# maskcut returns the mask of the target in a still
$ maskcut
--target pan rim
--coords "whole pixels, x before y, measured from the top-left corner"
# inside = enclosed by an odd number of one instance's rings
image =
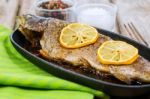
[[[136,89],[141,88],[150,88],[150,84],[138,85],[129,85],[121,84],[113,83],[105,81],[98,79],[93,78],[85,75],[74,72],[75,71],[68,70],[53,63],[45,60],[39,57],[38,57],[26,50],[18,44],[17,43],[13,38],[13,37],[18,29],[17,29],[10,35],[10,39],[13,44],[15,44],[15,46],[16,46],[21,50],[32,57],[37,59],[41,61],[41,62],[46,64],[49,65],[54,66],[52,67],[56,68],[60,70],[68,73],[79,77],[82,78],[92,81],[96,82],[97,83],[110,86],[124,88],[132,88]],[[133,40],[130,39],[132,42]],[[124,37],[123,35],[122,37]],[[130,38],[126,38],[128,39]]]

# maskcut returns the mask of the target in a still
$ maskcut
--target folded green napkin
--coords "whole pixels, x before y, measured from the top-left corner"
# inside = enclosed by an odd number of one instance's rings
[[[1,25],[0,26],[0,86],[1,84],[0,91],[0,99],[93,99],[95,95],[96,96],[99,97],[103,99],[108,99],[109,97],[102,92],[100,91],[95,90],[72,82],[61,79],[51,75],[44,71],[40,69],[21,56],[13,47],[10,42],[9,37],[11,30]],[[28,88],[33,88],[31,89]]]

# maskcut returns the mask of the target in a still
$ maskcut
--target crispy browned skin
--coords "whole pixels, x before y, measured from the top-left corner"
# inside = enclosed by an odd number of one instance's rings
[[[112,65],[104,65],[102,64],[98,61],[96,53],[98,48],[102,43],[106,41],[110,40],[112,39],[108,37],[100,34],[98,39],[97,42],[91,45],[88,45],[88,46],[76,49],[68,49],[61,46],[59,42],[59,36],[61,31],[64,27],[68,25],[66,22],[54,19],[49,20],[47,19],[46,19],[41,22],[47,22],[46,27],[41,31],[43,35],[40,41],[40,43],[42,47],[41,51],[40,51],[43,56],[51,60],[53,60],[61,62],[66,62],[70,64],[72,64],[72,66],[90,66],[94,68],[99,71],[109,73],[118,79],[124,82],[129,84],[134,80],[138,80],[142,82],[150,82],[150,62],[145,59],[141,57],[138,58],[137,61],[130,65],[122,65],[118,66]],[[39,29],[34,29],[34,31],[38,30]],[[29,29],[30,31],[30,28]]]

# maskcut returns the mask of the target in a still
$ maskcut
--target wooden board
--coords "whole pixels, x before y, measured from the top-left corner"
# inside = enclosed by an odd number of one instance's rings
[[[5,26],[9,27],[9,28],[12,28],[13,30],[14,26],[15,26],[15,22],[16,22],[16,16],[18,16],[18,15],[28,14],[29,12],[30,14],[33,13],[33,11],[34,10],[33,7],[32,7],[34,3],[36,0],[1,0],[1,3],[0,3],[0,24],[6,25]],[[138,31],[139,31],[140,34],[139,35],[134,35],[134,33],[131,33],[129,34],[129,33],[124,33],[122,32],[123,35],[125,35],[140,42],[143,43],[143,40],[147,43],[147,46],[150,46],[150,39],[149,39],[150,38],[150,34],[149,31],[148,31],[149,27],[148,26],[146,27],[147,26],[143,27],[143,26],[141,26],[141,24],[139,26],[136,26]],[[99,3],[108,3],[109,1],[114,1],[114,0],[93,0],[92,2],[99,2]],[[120,31],[123,31],[123,30],[119,30],[121,28],[118,26],[118,24],[116,24],[116,28],[118,28],[118,29],[116,29],[116,32],[118,32],[119,33]],[[77,2],[81,2],[81,0],[77,0]],[[88,1],[91,2],[91,0],[86,0]],[[85,0],[83,0],[84,2]],[[139,35],[141,35],[140,37]],[[142,39],[141,39],[142,36]],[[143,24],[144,24],[144,23]],[[119,31],[118,30],[119,30]],[[138,38],[137,38],[138,37]]]
[[[0,24],[2,24],[10,28],[13,28],[15,23],[16,15],[18,10],[19,0],[0,0],[1,1],[0,4]]]
[[[150,47],[150,32],[149,34],[150,20],[149,22],[150,15],[149,10],[150,12],[150,0],[111,0],[113,3],[117,5],[118,9],[118,14],[117,18],[119,27],[119,30],[121,34],[126,36],[143,44],[149,47]]]
[[[20,5],[21,7],[19,11],[19,15],[28,14],[30,13],[31,15],[32,11],[33,9],[34,11],[33,6],[33,5],[36,0],[20,0]]]

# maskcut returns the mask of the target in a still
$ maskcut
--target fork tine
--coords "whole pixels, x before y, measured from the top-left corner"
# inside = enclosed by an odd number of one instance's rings
[[[132,22],[129,22],[128,24],[130,29],[132,30],[132,33],[140,43],[141,43],[148,46],[147,43],[145,43],[144,39],[140,38],[138,34],[141,34],[138,32],[137,34],[137,29],[135,27]],[[131,25],[131,23],[132,23],[132,24]]]
[[[143,37],[140,33],[136,28],[132,22],[129,24],[131,24],[131,28],[132,26],[135,32],[135,36],[136,34],[140,40],[141,39],[142,42],[147,46],[149,46],[149,44],[145,41]]]
[[[135,27],[132,22],[127,22],[129,23],[124,24],[124,26],[129,35],[135,40],[143,44],[148,46],[148,44],[144,39],[139,36],[140,33],[138,32],[137,34],[137,29]]]
[[[128,23],[126,24],[124,24],[124,26],[129,36],[133,39],[135,39],[134,34],[133,36],[132,31],[129,26]]]
[[[142,42],[140,38],[138,36],[135,30],[132,26],[130,22],[129,21],[128,25],[132,32],[132,33],[138,41]]]
[[[126,31],[132,39],[133,39],[140,42],[141,43],[147,46],[149,46],[149,45],[144,39],[140,33],[136,28],[132,22],[127,22],[129,23],[124,24],[124,26],[126,30]]]

